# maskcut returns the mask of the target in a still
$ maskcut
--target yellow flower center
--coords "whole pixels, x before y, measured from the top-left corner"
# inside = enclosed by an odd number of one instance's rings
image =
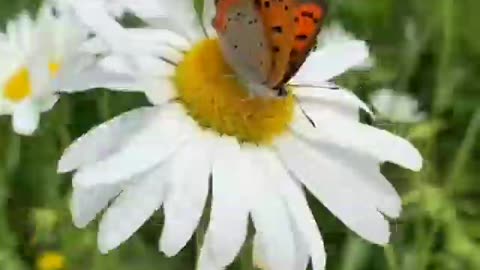
[[[4,96],[9,100],[16,103],[23,100],[27,97],[31,95],[32,91],[31,81],[30,76],[30,72],[26,67],[22,67],[15,73],[7,81],[4,87]],[[56,76],[60,68],[60,64],[56,63],[57,62],[53,62],[49,64],[49,70],[52,78]]]
[[[58,73],[61,67],[61,65],[57,62],[52,62],[49,64],[49,68],[50,74],[52,78],[56,77],[56,76]]]
[[[60,254],[56,252],[45,252],[37,261],[37,269],[40,270],[60,270],[65,268],[65,257]]]
[[[292,95],[282,98],[250,97],[246,89],[232,74],[235,74],[225,61],[217,40],[206,40],[199,43],[186,54],[182,62],[177,66],[174,79],[178,93],[178,98],[192,118],[201,126],[215,131],[220,134],[234,136],[241,142],[248,142],[258,144],[269,144],[277,136],[286,131],[292,118],[294,101]]]
[[[27,68],[23,67],[16,72],[7,82],[4,89],[4,94],[6,98],[13,102],[19,102],[31,94],[32,91],[30,78],[30,74]]]

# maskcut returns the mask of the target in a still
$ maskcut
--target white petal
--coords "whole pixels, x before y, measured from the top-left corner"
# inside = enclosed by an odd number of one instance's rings
[[[311,255],[313,270],[321,270],[325,269],[326,261],[326,255],[322,237],[306,200],[304,193],[296,181],[292,179],[287,171],[283,166],[278,158],[271,152],[265,152],[262,157],[263,161],[261,163],[270,176],[270,179],[275,179],[277,188],[282,195],[288,208],[293,221],[292,231],[301,239],[296,239],[297,255],[296,269],[305,269],[306,265],[306,254]],[[308,251],[304,250],[306,247]]]
[[[62,173],[72,171],[88,164],[92,164],[112,154],[130,138],[145,126],[158,111],[156,107],[146,107],[127,112],[116,117],[111,120],[100,125],[94,128],[78,139],[66,149],[59,162],[58,168],[58,172]]]
[[[35,102],[39,103],[39,108],[41,112],[45,112],[51,110],[60,98],[59,95],[50,95],[43,97]]]
[[[304,237],[297,227],[299,226],[295,222],[292,226],[292,231],[294,235],[295,245],[295,260],[294,269],[302,270],[306,270],[310,261],[310,248],[307,241],[304,239],[307,237]],[[325,257],[323,246],[320,246],[321,250],[316,253],[322,253],[323,251],[322,259],[324,262],[324,255]],[[318,259],[314,264],[315,266],[319,266]],[[313,227],[317,230],[316,234],[320,235],[318,228]],[[306,210],[309,211],[308,207]],[[313,241],[317,238],[314,238]],[[294,221],[293,219],[292,217],[292,221]],[[315,253],[313,253],[315,257]],[[319,269],[318,268],[313,269]]]
[[[119,185],[105,185],[103,186],[98,186],[91,188],[74,188],[73,191],[71,203],[71,209],[73,221],[75,226],[79,228],[83,228],[87,226],[96,216],[100,211],[104,209],[113,198],[120,193],[121,189]]]
[[[135,55],[142,54],[147,55],[153,53],[159,49],[167,48],[168,46],[161,44],[149,42],[144,42],[145,36],[140,33],[152,31],[151,33],[165,32],[166,30],[137,30],[129,31],[124,28],[108,14],[103,2],[91,0],[85,1],[72,1],[73,5],[74,5],[77,16],[101,38],[113,52],[124,55]],[[177,16],[183,20],[185,16]],[[193,4],[191,1],[190,4],[193,10]],[[155,39],[159,36],[155,34]],[[179,2],[177,1],[167,1],[170,2]],[[186,0],[179,0],[182,2]]]
[[[93,67],[93,68],[75,73],[65,74],[63,78],[59,76],[59,78],[53,87],[63,92],[72,93],[83,91],[96,88],[106,88],[117,91],[136,92],[143,91],[141,84],[136,77],[131,75],[111,72],[109,72],[100,67]]]
[[[138,55],[133,58],[129,56],[115,55],[111,55],[102,59],[98,64],[105,71],[115,74],[123,74],[127,78],[132,76],[140,81],[144,78],[155,77],[169,77],[175,74],[175,67],[174,65],[156,57],[140,55]],[[161,54],[163,57],[169,56]]]
[[[372,115],[373,114],[370,108],[361,100],[354,94],[350,91],[344,89],[330,90],[321,89],[305,87],[295,87],[293,91],[296,97],[302,102],[314,101],[323,102],[329,104],[334,104],[340,107],[345,107],[350,108],[358,112],[358,109],[362,109]]]
[[[206,31],[209,38],[213,38],[217,36],[216,31],[213,27],[212,25],[212,21],[215,17],[216,9],[214,1],[210,1],[206,0],[208,1],[204,1],[203,14],[203,26]]]
[[[323,28],[320,34],[317,39],[318,42],[317,47],[321,49],[326,46],[329,46],[337,44],[342,44],[348,41],[352,41],[356,40],[354,36],[346,31],[341,25],[337,23],[332,24]],[[374,63],[374,59],[369,58],[357,66],[352,68],[356,70],[361,70],[370,69]]]
[[[217,265],[212,256],[210,251],[206,249],[204,250],[202,250],[198,259],[196,270],[221,270],[225,269],[225,267],[221,267]]]
[[[253,147],[243,146],[242,150],[250,161],[255,171],[256,169],[256,174],[249,178],[251,185],[249,192],[254,193],[257,198],[253,199],[254,203],[251,215],[256,232],[256,241],[260,248],[261,256],[263,263],[267,265],[266,269],[289,270],[294,270],[295,259],[294,256],[294,243],[290,218],[285,205],[281,198],[277,188],[277,179],[273,178],[269,168],[264,168],[262,156],[263,150],[254,145]]]
[[[145,18],[145,21],[149,23],[152,27],[159,28],[168,29],[176,32],[187,38],[193,44],[205,37],[202,31],[201,23],[198,19],[198,17],[194,9],[194,2],[190,0],[178,0],[174,1],[162,1],[162,6],[163,4],[165,10],[168,10],[169,14],[165,17],[149,18]],[[176,13],[170,13],[173,9]],[[178,16],[177,14],[182,14],[182,16]]]
[[[363,181],[361,184],[371,193],[370,198],[375,199],[375,204],[377,208],[385,214],[391,217],[397,217],[400,215],[401,207],[401,201],[399,196],[391,185],[380,172],[380,162],[376,159],[364,154],[330,144],[320,143],[314,143],[315,150],[329,156],[331,160],[335,160],[352,170],[356,171],[357,181]],[[312,125],[306,120],[304,115],[300,114],[297,109],[295,119],[292,125],[293,130],[299,130],[300,132],[312,129]],[[348,122],[352,120],[350,119],[346,118]]]
[[[290,188],[285,192],[294,193],[284,197],[286,197],[287,204],[290,210],[290,213],[294,222],[294,230],[296,237],[296,265],[295,269],[306,269],[309,261],[310,255],[311,257],[312,265],[314,270],[324,270],[326,266],[326,261],[327,257],[322,236],[317,225],[313,215],[308,205],[307,201],[303,192],[297,184],[295,187]],[[292,180],[290,184],[296,184]]]
[[[357,173],[358,177],[357,181],[362,181],[360,184],[364,186],[367,191],[370,195],[369,197],[376,200],[377,209],[386,215],[392,218],[397,218],[400,216],[401,208],[401,198],[389,181],[383,176],[380,170],[379,162],[371,157],[350,151],[348,152],[341,149],[324,145],[318,145],[316,150],[321,151],[332,158],[342,163]]]
[[[267,191],[264,195],[271,198],[264,198],[260,204],[252,210],[252,218],[256,231],[256,238],[263,251],[263,262],[267,265],[266,269],[291,270],[295,270],[294,267],[295,260],[294,255],[294,244],[289,216],[282,201],[275,195],[270,195]]]
[[[265,270],[270,269],[267,265],[266,260],[265,249],[261,244],[259,236],[257,234],[254,236],[253,243],[252,254],[253,264],[255,268],[256,269],[260,269]]]
[[[381,162],[388,161],[418,172],[422,167],[422,158],[419,152],[411,143],[400,137],[383,130],[378,129],[364,124],[348,120],[334,113],[326,113],[322,116],[318,115],[315,120],[316,128],[310,128],[294,129],[302,136],[317,143],[328,143],[370,155]]]
[[[73,178],[74,185],[89,186],[103,183],[105,184],[114,183],[128,178],[151,168],[170,157],[182,143],[186,141],[191,135],[192,122],[184,115],[182,109],[177,105],[172,104],[167,106],[164,106],[156,118],[152,120],[148,127],[146,127],[128,141],[123,148],[116,153],[105,159],[96,163],[80,169]]]
[[[121,58],[117,56],[109,56],[99,61],[87,53],[81,53],[72,56],[64,62],[62,68],[57,75],[57,78],[51,83],[50,88],[60,91],[70,93],[96,88],[107,88],[120,91],[138,91],[142,90],[137,77],[131,74],[126,72],[130,67],[120,61]]]
[[[153,45],[155,44],[160,45],[167,45],[180,50],[188,50],[191,48],[191,44],[183,37],[172,31],[167,29],[150,29],[134,28],[132,29],[127,29],[128,34],[134,39],[138,42],[142,42],[149,43]]]
[[[121,16],[126,11],[132,12],[136,15],[141,18],[147,18],[161,16],[165,16],[169,11],[164,9],[160,1],[154,0],[112,0],[107,2],[108,7],[111,12],[116,16]]]
[[[242,155],[238,144],[234,138],[222,138],[218,143],[213,165],[212,188],[212,203],[210,219],[200,257],[210,255],[218,267],[224,267],[230,264],[238,254],[245,240],[247,234],[248,214],[249,210],[248,201],[248,195],[249,187],[244,185],[244,181],[250,177],[244,170],[248,167],[246,164],[247,160]]]
[[[157,105],[161,105],[173,99],[177,96],[177,92],[174,83],[168,78],[160,79],[162,78],[153,78],[155,79],[146,80],[145,85],[145,93],[148,99],[152,104]]]
[[[28,13],[24,11],[20,14],[14,19],[7,24],[6,29],[7,34],[9,38],[20,50],[27,51],[31,48],[32,44],[31,39],[33,27],[32,24],[32,20]]]
[[[98,239],[99,250],[104,254],[115,248],[125,241],[142,226],[147,219],[157,210],[159,209],[164,199],[167,180],[170,176],[170,171],[169,162],[167,162],[145,174],[140,175],[137,180],[133,180],[130,184],[125,187],[123,191],[109,208],[104,215],[99,226]]]
[[[289,249],[293,249],[295,254],[294,257],[295,261],[291,269],[300,270],[306,270],[310,260],[309,247],[304,243],[303,236],[294,230],[296,230],[295,225],[293,225],[289,234],[293,233],[297,234],[295,238],[296,242],[293,246],[289,247]],[[253,262],[255,267],[259,269],[265,270],[274,269],[283,269],[287,267],[281,265],[279,268],[275,268],[272,264],[267,263],[266,255],[265,254],[269,251],[267,247],[263,246],[261,242],[261,237],[255,235],[253,243]],[[280,258],[281,254],[277,254],[278,258]],[[277,247],[274,247],[274,251]],[[276,224],[281,224],[280,222]]]
[[[132,65],[126,61],[125,57],[120,55],[107,55],[99,61],[98,65],[108,71],[112,71],[113,73],[120,74],[130,74],[135,72],[133,69]]]
[[[29,72],[30,84],[32,88],[32,98],[38,99],[43,97],[52,95],[55,90],[48,87],[51,77],[50,72],[48,68],[49,60],[49,56],[46,52],[51,44],[44,39],[46,38],[38,38],[36,41],[35,49],[30,53],[34,54],[26,59],[28,59],[26,64]]]
[[[123,27],[112,18],[108,14],[103,1],[87,0],[82,1],[70,1],[78,18],[80,18],[82,22],[95,31],[96,34],[109,44],[113,51],[123,51],[127,44],[124,43],[128,41],[126,37],[126,32]]]
[[[13,118],[12,122],[14,131],[19,134],[28,136],[33,134],[37,128],[40,120],[40,113],[38,109],[32,102],[31,100],[26,100],[16,106],[13,114]]]
[[[388,243],[390,233],[388,221],[383,216],[376,208],[377,199],[371,197],[371,193],[366,189],[362,182],[355,179],[361,177],[347,167],[325,155],[320,152],[316,152],[302,142],[293,137],[286,136],[277,142],[277,150],[285,166],[289,168],[294,175],[335,215],[351,229],[364,238],[374,243],[380,244],[384,244]]]
[[[347,70],[360,64],[366,60],[369,56],[368,48],[365,42],[361,41],[348,41],[341,44],[336,44],[326,47],[314,52],[309,56],[304,64],[297,74],[292,79],[290,83],[299,84],[322,85],[327,81],[336,77],[347,71]]]
[[[199,134],[201,137],[191,142],[178,151],[173,158],[172,163],[172,176],[170,180],[170,189],[164,205],[165,222],[159,248],[168,256],[174,256],[183,248],[192,235],[202,215],[209,189],[209,180],[211,171],[212,161],[211,153],[213,145],[213,138],[207,135]]]
[[[340,105],[324,102],[316,102],[318,101],[311,102],[307,101],[305,102],[301,102],[298,104],[302,114],[304,118],[305,115],[312,121],[316,124],[318,118],[323,120],[323,116],[326,112],[329,113],[335,113],[346,118],[346,119],[357,122],[360,120],[360,116],[358,108],[350,108],[343,106],[338,106]]]

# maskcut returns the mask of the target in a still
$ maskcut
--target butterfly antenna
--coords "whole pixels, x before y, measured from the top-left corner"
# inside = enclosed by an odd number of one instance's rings
[[[179,65],[175,62],[174,61],[162,56],[163,57],[159,57],[159,59],[166,63],[171,65],[175,67],[176,67]]]
[[[299,100],[297,96],[293,95],[293,97],[296,101],[296,102],[298,105],[300,109],[300,110],[304,116],[305,116],[308,121],[312,126],[312,127],[316,128],[316,124],[313,120],[306,112],[302,106],[300,101]]]
[[[337,90],[341,89],[337,86],[321,85],[303,84],[289,84],[289,86],[296,87],[312,88],[316,88],[332,90]]]
[[[230,79],[232,79],[236,78],[236,75],[235,74],[225,74],[222,76]]]
[[[187,51],[177,47],[172,44],[166,43],[165,45],[169,48],[174,49],[176,51],[185,55],[187,52]]]

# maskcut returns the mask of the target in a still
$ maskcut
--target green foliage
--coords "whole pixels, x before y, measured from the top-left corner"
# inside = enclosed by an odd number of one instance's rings
[[[412,94],[420,101],[423,110],[429,115],[426,121],[410,125],[398,125],[390,123],[375,123],[412,140],[425,157],[425,169],[417,174],[387,165],[382,169],[402,195],[405,209],[401,218],[392,225],[392,244],[384,248],[369,244],[350,232],[315,200],[310,200],[327,245],[328,269],[347,270],[412,270],[436,269],[441,270],[480,269],[480,191],[478,167],[480,163],[480,85],[478,78],[480,71],[480,15],[480,0],[403,0],[330,0],[330,21],[340,22],[359,38],[369,41],[376,64],[372,71],[352,72],[340,80],[342,84],[352,89],[365,98],[375,89],[389,87]],[[126,110],[147,104],[143,95],[100,91],[63,96],[53,110],[43,116],[40,130],[31,139],[12,134],[9,117],[0,117],[0,269],[15,270],[34,269],[36,260],[44,251],[56,251],[65,256],[68,269],[110,270],[193,269],[198,248],[195,238],[177,257],[168,259],[158,252],[157,244],[162,226],[162,217],[156,216],[130,240],[108,256],[100,255],[96,248],[96,225],[91,225],[84,231],[73,227],[68,209],[70,192],[70,177],[56,174],[56,163],[62,152],[70,142],[94,126]],[[0,25],[23,9],[36,9],[39,0],[0,0]],[[253,269],[250,263],[250,252],[248,244],[239,259],[230,269]]]

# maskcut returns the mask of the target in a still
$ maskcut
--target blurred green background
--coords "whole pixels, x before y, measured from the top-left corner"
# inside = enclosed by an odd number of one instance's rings
[[[420,102],[420,109],[427,114],[426,120],[413,124],[401,124],[382,121],[373,123],[408,138],[420,149],[426,160],[424,171],[416,174],[387,165],[382,169],[402,195],[405,209],[400,219],[392,222],[392,245],[381,247],[369,244],[350,232],[315,200],[310,200],[326,242],[329,270],[425,270],[480,269],[480,145],[479,140],[480,116],[480,0],[330,0],[329,23],[340,23],[357,37],[369,41],[376,63],[372,70],[352,72],[338,80],[366,100],[373,90],[386,87],[410,94]],[[168,259],[156,250],[162,226],[161,212],[154,217],[132,239],[107,256],[100,255],[96,248],[96,224],[90,225],[86,231],[73,228],[68,208],[71,184],[69,176],[56,175],[56,163],[64,148],[73,140],[94,126],[120,113],[147,103],[142,94],[121,94],[99,90],[68,96],[64,96],[51,112],[44,114],[40,129],[34,137],[21,137],[12,133],[8,117],[0,117],[0,270],[25,270],[30,269],[51,270],[57,269],[106,270],[194,269],[197,247],[194,240],[176,257]],[[35,10],[40,2],[36,0],[0,0],[0,25],[23,9]],[[249,244],[231,269],[251,270]],[[51,267],[42,266],[42,261],[52,263]]]

